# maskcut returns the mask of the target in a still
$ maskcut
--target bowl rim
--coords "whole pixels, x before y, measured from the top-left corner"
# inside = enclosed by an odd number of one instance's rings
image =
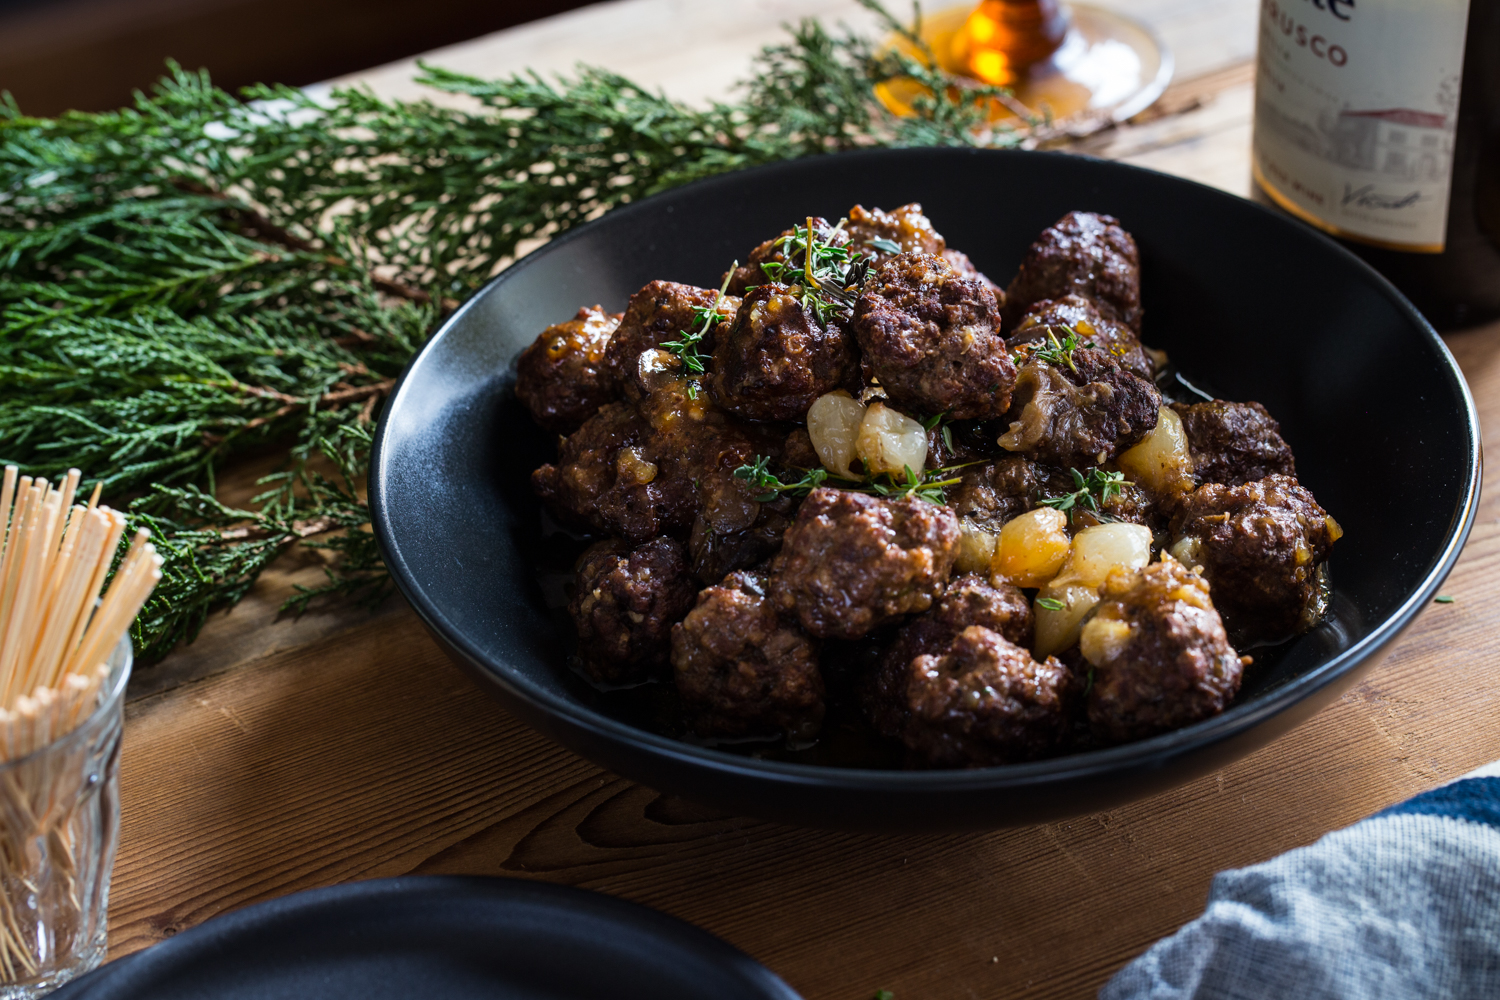
[[[1344,676],[1397,637],[1430,602],[1464,548],[1474,523],[1482,481],[1481,435],[1474,399],[1456,360],[1431,324],[1393,284],[1365,261],[1324,234],[1249,200],[1192,180],[1143,167],[1069,153],[965,148],[907,147],[822,154],[771,163],[701,179],[611,210],[600,218],[570,229],[509,266],[474,293],[437,328],[408,363],[387,399],[372,443],[368,489],[373,531],[393,581],[427,626],[510,697],[556,716],[598,738],[635,745],[682,766],[707,767],[724,774],[816,788],[835,784],[846,790],[935,793],[1021,787],[1094,778],[1171,759],[1189,750],[1223,743],[1251,731]],[[681,194],[732,186],[748,175],[764,177],[805,168],[811,161],[919,158],[933,156],[972,155],[1007,159],[1024,156],[1083,162],[1196,188],[1204,194],[1271,217],[1302,238],[1311,238],[1364,273],[1431,346],[1462,401],[1468,455],[1460,499],[1437,559],[1417,587],[1366,635],[1309,671],[1249,702],[1234,704],[1216,716],[1153,737],[1108,748],[1023,763],[957,770],[879,770],[752,758],[672,739],[581,706],[568,696],[533,685],[492,664],[421,590],[397,545],[384,494],[388,416],[397,407],[409,377],[440,340],[491,290],[612,218],[627,220]]]

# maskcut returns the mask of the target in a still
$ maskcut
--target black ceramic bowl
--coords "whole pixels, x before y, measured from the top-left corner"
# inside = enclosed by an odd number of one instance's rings
[[[375,531],[395,581],[442,644],[509,708],[534,727],[591,760],[650,786],[739,813],[814,826],[891,830],[953,830],[1033,822],[1108,807],[1216,769],[1306,720],[1376,662],[1436,592],[1468,537],[1479,489],[1479,431],[1465,383],[1440,338],[1397,291],[1356,257],[1302,225],[1217,190],[1129,166],[1063,155],[959,150],[905,150],[812,158],[711,179],[619,209],[558,239],[500,275],[449,319],[413,361],[386,408],[377,437],[370,484]],[[810,213],[837,218],[854,203],[890,207],[919,200],[940,231],[997,282],[1007,282],[1036,234],[1071,209],[1113,213],[1135,235],[1142,252],[1145,341],[1168,351],[1182,371],[1229,399],[1262,401],[1280,421],[1305,483],[1347,531],[1334,552],[1332,614],[1323,626],[1261,659],[1236,703],[1219,717],[1135,744],[1029,764],[961,771],[913,771],[837,768],[754,758],[684,743],[623,721],[567,666],[568,636],[535,571],[547,548],[527,476],[551,447],[512,396],[513,359],[544,328],[595,302],[615,311],[645,282],[659,277],[706,286],[758,242]]]

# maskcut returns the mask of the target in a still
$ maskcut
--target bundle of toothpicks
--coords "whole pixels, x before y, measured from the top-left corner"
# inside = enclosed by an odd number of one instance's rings
[[[161,563],[145,530],[138,531],[106,591],[99,596],[126,527],[125,516],[98,503],[97,485],[87,505],[73,503],[81,475],[72,469],[61,485],[19,474],[17,466],[6,466],[0,489],[0,527],[4,531],[0,556],[0,764],[26,756],[67,734],[87,719],[98,704],[109,673],[109,658],[161,577]]]

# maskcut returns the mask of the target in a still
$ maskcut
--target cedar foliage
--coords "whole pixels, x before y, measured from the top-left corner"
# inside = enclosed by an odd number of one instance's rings
[[[537,242],[626,202],[714,174],[788,158],[877,145],[1015,145],[1021,134],[984,128],[992,88],[959,90],[948,76],[809,19],[758,56],[736,102],[692,108],[602,69],[583,66],[569,79],[547,80],[531,72],[489,82],[423,65],[422,84],[474,99],[465,111],[422,102],[390,104],[356,88],[318,97],[281,85],[248,88],[239,99],[175,65],[154,90],[118,112],[27,118],[6,94],[0,100],[0,459],[52,478],[75,466],[104,481],[106,501],[130,503],[133,520],[151,528],[166,562],[163,580],[135,626],[136,647],[149,659],[196,635],[210,611],[240,600],[264,568],[294,543],[332,550],[327,583],[292,596],[291,611],[327,594],[378,600],[389,588],[356,485],[364,480],[373,424],[394,378],[444,315],[514,257],[523,241]],[[214,498],[214,471],[236,452],[253,446],[285,448],[286,462],[248,509],[232,509]],[[908,117],[893,116],[872,97],[872,85],[903,75],[915,76],[933,94]],[[875,0],[861,0],[892,30],[905,31]],[[330,479],[308,463],[321,454],[338,472]]]

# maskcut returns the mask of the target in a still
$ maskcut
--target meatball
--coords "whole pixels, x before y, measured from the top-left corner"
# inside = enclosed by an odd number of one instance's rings
[[[861,688],[860,697],[872,725],[885,736],[899,736],[910,712],[905,699],[909,664],[918,656],[941,653],[953,638],[969,626],[980,625],[999,633],[1016,645],[1029,649],[1033,642],[1034,626],[1030,604],[1019,589],[1008,584],[992,585],[979,575],[969,574],[954,580],[939,601],[931,610],[902,626],[877,669],[870,674]]]
[[[1139,257],[1135,242],[1114,217],[1087,212],[1072,212],[1044,231],[1029,249],[1006,294],[1006,327],[1016,327],[1036,302],[1074,295],[1093,301],[1102,315],[1139,332],[1141,319]]]
[[[1255,402],[1239,403],[1215,400],[1192,404],[1172,403],[1172,409],[1181,417],[1188,442],[1195,473],[1202,482],[1237,486],[1273,475],[1296,476],[1292,451],[1280,435],[1278,423],[1261,404]]]
[[[733,478],[733,469],[754,462],[757,455],[777,456],[781,437],[770,429],[734,423],[681,379],[664,384],[636,406],[624,402],[608,404],[561,445],[558,463],[543,466],[532,474],[534,490],[560,518],[638,543],[658,535],[686,536],[703,504],[703,494],[712,492],[726,505],[730,496],[741,496],[743,525],[753,524],[759,514],[752,487]]]
[[[696,505],[692,490],[679,481],[659,476],[659,466],[647,456],[651,431],[635,407],[625,402],[609,403],[562,443],[557,464],[545,464],[531,474],[534,491],[560,519],[640,542],[661,534],[679,531],[690,522]]]
[[[783,733],[800,742],[816,735],[824,714],[824,683],[818,667],[818,645],[793,622],[781,616],[766,594],[764,577],[748,572],[736,572],[698,595],[697,604],[671,633],[671,657],[677,690],[693,731],[700,736],[728,738]]]
[[[1020,369],[1009,415],[1010,427],[999,439],[1000,446],[1062,469],[1100,466],[1142,439],[1156,424],[1162,397],[1151,382],[1123,368],[1114,358],[1099,350],[1078,347],[1061,360],[1044,360],[1035,354]]]
[[[1155,365],[1146,353],[1134,331],[1120,323],[1105,318],[1091,301],[1075,294],[1056,299],[1046,299],[1032,305],[1019,324],[1008,336],[1007,343],[1013,347],[1030,344],[1047,345],[1049,333],[1062,340],[1071,330],[1084,345],[1098,348],[1117,360],[1122,366],[1148,380],[1155,378]]]
[[[1030,460],[1020,455],[1006,455],[995,460],[961,470],[960,483],[950,489],[949,503],[960,517],[968,519],[981,529],[992,533],[997,532],[1008,521],[1033,507],[1039,492],[1038,470]]]
[[[729,278],[727,293],[731,295],[743,295],[750,289],[778,279],[781,275],[779,265],[787,263],[786,246],[789,238],[805,250],[804,242],[807,225],[805,220],[753,248],[742,264],[725,276]],[[846,246],[850,240],[848,234],[823,217],[815,216],[811,220],[815,241],[832,246]],[[762,268],[763,263],[773,265],[770,269]]]
[[[1104,582],[1101,602],[1081,634],[1080,649],[1093,671],[1086,703],[1091,732],[1101,741],[1117,743],[1145,738],[1196,722],[1221,712],[1238,692],[1245,663],[1230,646],[1223,623],[1210,598],[1208,582],[1170,557],[1136,571],[1117,569]]]
[[[925,611],[941,593],[957,557],[959,522],[952,510],[911,496],[893,499],[823,487],[813,491],[803,503],[771,566],[770,594],[780,609],[797,617],[806,631],[821,638],[857,639],[877,627],[907,614]]]
[[[671,627],[693,607],[697,589],[689,574],[681,544],[668,538],[656,538],[632,550],[627,543],[616,539],[597,544],[585,552],[578,562],[576,592],[567,607],[578,631],[580,659],[587,673],[597,681],[623,683],[642,680],[668,662]]]
[[[947,247],[945,238],[936,231],[918,203],[910,203],[889,211],[876,208],[868,210],[858,205],[849,210],[846,227],[852,247],[871,259],[873,266],[878,267],[896,253],[918,251],[941,256],[961,275],[978,279],[998,294],[999,289],[975,267],[964,253]]]
[[[623,314],[606,314],[600,306],[581,308],[574,319],[547,328],[521,355],[517,362],[516,394],[542,428],[564,434],[571,433],[602,406],[616,398],[616,391],[604,371],[603,362],[607,346]]]
[[[644,351],[678,339],[682,334],[695,330],[701,323],[695,310],[712,308],[717,297],[717,291],[657,279],[648,284],[632,296],[604,354],[604,375],[620,392],[634,379],[639,355]],[[731,295],[719,301],[718,313],[724,319],[732,318],[739,305],[739,300]],[[699,346],[700,353],[709,354],[713,347],[713,329]]]
[[[1309,629],[1320,620],[1327,606],[1326,580],[1320,569],[1342,530],[1318,504],[1311,493],[1290,476],[1276,475],[1234,487],[1217,484],[1203,485],[1185,498],[1172,521],[1172,553],[1185,563],[1199,567],[1212,586],[1216,604],[1229,631],[1242,640],[1279,640]]]
[[[716,338],[710,387],[720,406],[747,419],[766,421],[795,421],[803,419],[815,398],[840,387],[857,391],[860,386],[859,359],[853,338],[837,322],[823,323],[787,286],[768,282],[746,294],[733,322],[722,327]]]
[[[913,755],[927,765],[937,767],[977,767],[1037,759],[1055,753],[1068,735],[1076,697],[1076,680],[1066,666],[1052,656],[1039,664],[1028,651],[991,629],[978,625],[965,628],[938,653],[917,656],[907,666],[906,699],[909,715],[899,736]]]
[[[869,257],[877,267],[898,253],[919,252],[942,256],[946,247],[946,242],[922,211],[921,204],[913,202],[888,211],[877,208],[867,210],[861,205],[854,206],[848,213],[845,229],[849,236],[851,247]]]
[[[1009,407],[1016,371],[999,331],[999,310],[995,295],[980,281],[962,276],[940,257],[923,253],[905,253],[891,258],[868,282],[854,309],[852,324],[866,363],[896,407],[922,414],[946,413],[953,419],[998,417]]]

